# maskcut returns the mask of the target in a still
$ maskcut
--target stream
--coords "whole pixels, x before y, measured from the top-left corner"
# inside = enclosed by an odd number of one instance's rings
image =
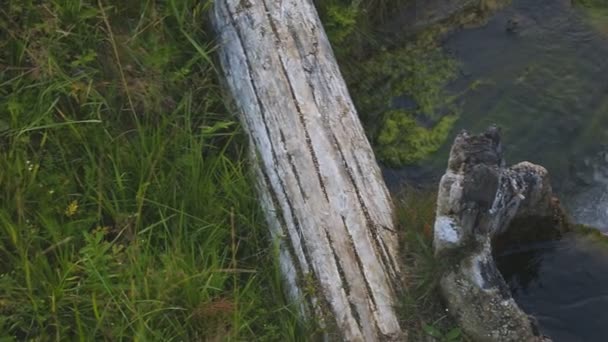
[[[514,298],[525,312],[534,316],[540,325],[542,332],[552,338],[554,342],[604,342],[608,334],[608,327],[606,323],[608,302],[608,248],[588,239],[579,237],[572,234],[565,237],[560,240],[514,247],[501,253],[496,259],[497,264],[509,286]]]
[[[553,186],[577,222],[593,225],[601,229],[608,229],[608,129],[608,37],[596,32],[584,18],[582,13],[572,8],[569,1],[553,0],[514,0],[512,6],[498,13],[484,27],[458,32],[447,40],[445,47],[462,62],[462,76],[453,87],[461,90],[476,80],[483,85],[463,98],[463,112],[454,132],[464,128],[478,132],[494,122],[502,128],[508,162],[530,161],[545,166],[551,175]],[[516,33],[507,32],[509,21],[517,21]],[[449,144],[437,154],[447,159]]]
[[[387,184],[394,190],[402,183],[436,185],[445,168],[453,138],[462,128],[477,133],[494,123],[501,127],[508,165],[525,160],[547,167],[554,189],[575,221],[591,225],[608,233],[608,36],[597,29],[579,8],[574,8],[568,0],[513,0],[512,4],[491,17],[485,25],[456,31],[446,38],[444,48],[461,63],[461,76],[449,87],[455,93],[466,91],[461,100],[462,113],[450,137],[440,150],[420,165],[396,169],[383,169]],[[604,341],[608,338],[608,248],[573,235],[567,235],[562,240],[524,246],[516,246],[496,257],[498,264],[517,301],[525,311],[537,317],[542,331],[557,342]],[[479,85],[473,90],[465,91],[473,84]]]

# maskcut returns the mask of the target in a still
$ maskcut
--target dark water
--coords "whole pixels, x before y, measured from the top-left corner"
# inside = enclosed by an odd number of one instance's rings
[[[493,16],[486,25],[453,33],[443,45],[462,64],[461,77],[449,88],[456,93],[462,92],[477,82],[479,86],[462,97],[462,114],[445,146],[431,158],[420,165],[396,170],[384,169],[385,177],[393,189],[404,181],[436,187],[440,175],[444,172],[453,136],[462,129],[479,133],[494,122],[502,128],[507,162],[513,163],[525,160],[543,165],[549,170],[554,187],[576,221],[593,225],[608,232],[608,36],[595,29],[581,11],[572,7],[569,0],[513,0],[512,5]],[[568,236],[560,241],[517,247],[498,257],[499,266],[510,286],[516,300],[525,310],[538,318],[542,330],[557,342],[594,341],[608,341],[608,247],[600,248],[593,243],[573,236]],[[509,21],[518,23],[514,33],[507,31]]]
[[[603,342],[608,340],[608,248],[592,241],[571,235],[557,241],[518,247],[507,251],[496,257],[496,261],[516,300],[526,312],[535,316],[540,324],[542,332],[550,337],[556,342]]]

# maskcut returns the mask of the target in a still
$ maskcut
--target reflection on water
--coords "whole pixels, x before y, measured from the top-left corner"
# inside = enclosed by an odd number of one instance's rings
[[[608,335],[607,313],[608,303],[608,249],[604,246],[600,246],[595,242],[570,235],[558,241],[522,246],[505,251],[496,257],[496,261],[516,300],[523,309],[537,318],[544,334],[551,336],[555,342],[574,342],[578,341],[593,342],[605,342]]]

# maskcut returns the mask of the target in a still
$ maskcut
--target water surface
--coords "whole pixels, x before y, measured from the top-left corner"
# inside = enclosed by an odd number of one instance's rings
[[[581,11],[572,7],[569,0],[513,0],[512,5],[497,13],[480,27],[456,31],[446,39],[444,46],[461,64],[461,76],[449,88],[454,93],[459,93],[477,83],[475,91],[469,91],[461,98],[462,113],[451,136],[440,150],[420,165],[407,167],[397,170],[385,169],[385,175],[390,187],[394,188],[405,180],[415,184],[436,184],[446,165],[450,145],[456,133],[463,129],[479,133],[491,124],[497,124],[502,128],[507,162],[513,163],[525,160],[545,166],[550,172],[552,184],[578,221],[608,229],[608,190],[608,36],[597,31]],[[514,32],[507,30],[511,22],[517,22]]]
[[[552,338],[556,342],[605,342],[608,337],[608,249],[590,240],[572,235],[568,235],[560,241],[556,241],[515,247],[496,257],[496,261],[518,304],[528,313],[534,315],[540,324],[541,331]]]
[[[549,170],[554,188],[576,221],[593,225],[608,232],[608,36],[594,27],[581,11],[572,7],[569,0],[513,0],[512,4],[489,19],[486,25],[453,33],[446,40],[444,46],[462,64],[460,77],[449,88],[454,93],[462,92],[476,83],[477,88],[462,97],[462,113],[451,136],[442,149],[420,165],[395,170],[384,169],[388,186],[394,189],[404,182],[435,187],[446,166],[450,146],[454,136],[462,129],[480,133],[491,124],[498,124],[502,129],[507,162],[513,163],[525,160],[545,166]],[[499,267],[511,287],[515,299],[525,311],[536,316],[543,331],[557,342],[608,341],[608,249],[569,234],[563,240],[515,247],[497,257]]]

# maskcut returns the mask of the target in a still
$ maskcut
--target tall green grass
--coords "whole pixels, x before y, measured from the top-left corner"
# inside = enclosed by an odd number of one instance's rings
[[[401,301],[400,314],[402,327],[408,331],[408,338],[412,341],[439,341],[446,342],[469,341],[468,337],[464,335],[446,309],[439,293],[439,281],[446,268],[434,256],[434,251],[432,245],[437,193],[426,189],[417,189],[410,187],[406,187],[396,200],[396,221],[399,226],[401,235],[401,247],[404,258],[404,267],[405,289]]]
[[[189,0],[150,1],[8,0],[0,7],[0,340],[77,340],[202,341],[227,340],[297,340],[303,329],[282,295],[280,278],[243,157],[244,142],[238,125],[223,106],[212,60],[213,40],[205,26],[209,2]]]

